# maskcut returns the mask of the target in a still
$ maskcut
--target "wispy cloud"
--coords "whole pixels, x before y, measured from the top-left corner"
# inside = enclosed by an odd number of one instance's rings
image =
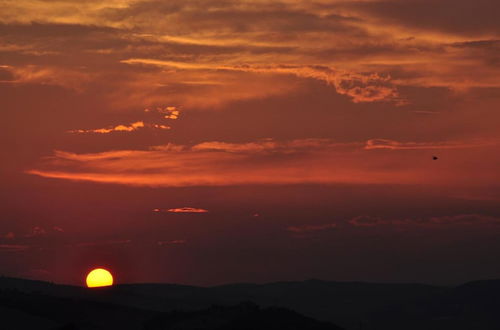
[[[183,208],[179,208],[161,209],[157,208],[153,209],[153,212],[161,212],[180,213],[208,213],[209,211],[205,209],[200,208],[186,207],[181,207]]]
[[[492,0],[482,0],[473,6],[466,0],[443,0],[429,11],[425,1],[282,1],[278,3],[256,0],[247,0],[236,3],[224,1],[197,1],[171,0],[167,4],[154,0],[87,1],[83,4],[73,1],[48,3],[42,0],[21,1],[5,0],[0,15],[1,30],[0,50],[14,54],[6,65],[15,64],[17,55],[37,54],[41,59],[30,65],[16,68],[16,81],[20,83],[54,84],[66,88],[82,90],[90,80],[103,82],[114,87],[110,96],[115,103],[122,103],[173,99],[164,91],[175,87],[177,97],[192,105],[212,107],[217,101],[214,88],[206,88],[209,84],[219,86],[219,103],[289,92],[290,86],[269,84],[267,91],[251,90],[250,81],[239,75],[239,79],[227,78],[227,71],[257,73],[263,86],[267,74],[286,74],[323,81],[358,103],[386,101],[401,105],[411,101],[401,91],[401,86],[425,87],[438,86],[464,90],[479,87],[499,87],[497,58],[498,24],[494,14],[499,8]],[[125,70],[116,64],[119,58],[125,64],[146,64],[162,67],[154,73],[140,70]],[[60,61],[60,53],[74,55],[76,60]],[[449,7],[455,5],[455,16],[450,17]],[[199,85],[195,92],[185,86]],[[110,64],[106,70],[96,63]],[[191,75],[177,70],[196,71]],[[95,75],[96,71],[107,73]]]
[[[126,239],[128,240],[107,240],[99,241],[83,242],[72,244],[72,246],[81,247],[92,247],[97,246],[116,245],[123,245],[131,243],[131,240]]]
[[[149,150],[119,150],[97,153],[79,154],[60,151],[56,151],[53,156],[44,158],[37,169],[28,170],[28,173],[50,178],[145,186],[237,185],[242,184],[368,183],[379,183],[476,184],[490,181],[495,174],[489,163],[477,160],[474,166],[483,169],[465,177],[463,171],[469,172],[470,164],[465,169],[459,166],[452,168],[439,166],[431,161],[428,154],[422,154],[431,147],[436,149],[436,144],[420,145],[391,142],[388,147],[384,142],[384,148],[406,148],[414,150],[411,157],[400,158],[396,153],[392,156],[386,154],[364,151],[362,143],[339,143],[323,139],[305,139],[285,142],[266,140],[239,144],[219,142],[206,142],[192,146],[171,144],[163,146],[154,147]],[[458,163],[467,156],[462,154],[456,145],[449,150],[457,149],[456,153],[446,156]],[[479,144],[475,145],[485,156],[491,146]]]
[[[157,244],[159,246],[169,246],[182,245],[187,243],[187,241],[185,240],[167,240],[165,241],[158,241]]]
[[[474,148],[488,146],[492,146],[500,144],[500,141],[494,140],[484,140],[468,141],[464,142],[458,141],[432,142],[403,142],[387,139],[371,139],[366,142],[364,149],[368,150],[379,149],[402,150],[410,150],[443,149],[451,149]]]
[[[479,214],[459,214],[457,215],[428,217],[424,218],[414,218],[392,219],[374,216],[358,216],[349,220],[348,223],[356,227],[367,227],[390,226],[412,226],[435,227],[451,225],[483,225],[487,224],[500,225],[500,218],[498,217]]]
[[[254,73],[281,74],[291,74],[303,78],[311,78],[323,81],[329,85],[334,86],[337,93],[348,96],[356,103],[366,102],[389,101],[399,104],[404,104],[406,101],[402,99],[397,91],[395,86],[391,84],[391,78],[388,76],[383,76],[376,73],[359,73],[340,70],[325,66],[304,66],[288,65],[266,66],[251,66],[247,65],[239,66],[231,66],[212,64],[202,64],[135,58],[120,61],[127,64],[141,64],[150,65],[188,70],[221,70],[236,71]]]
[[[85,129],[69,130],[68,133],[81,134],[94,133],[103,134],[107,134],[115,132],[131,132],[146,128],[158,129],[163,130],[168,130],[172,128],[169,125],[150,123],[146,123],[143,121],[138,121],[125,125],[122,124],[105,128],[91,129]]]
[[[47,231],[43,228],[39,226],[34,226],[36,227],[33,227],[30,233],[24,236],[27,237],[36,237],[43,236],[47,235]]]
[[[86,84],[91,81],[92,77],[89,73],[82,72],[74,69],[62,68],[55,66],[28,65],[20,66],[16,66],[4,65],[3,68],[11,73],[13,78],[8,80],[4,80],[3,83],[14,84],[36,84],[57,86],[67,89],[71,89],[79,92],[83,91]]]
[[[22,252],[27,250],[31,248],[30,247],[29,245],[17,244],[0,244],[0,252]]]

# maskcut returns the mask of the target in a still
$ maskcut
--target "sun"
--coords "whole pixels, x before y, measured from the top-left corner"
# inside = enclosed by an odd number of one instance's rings
[[[97,268],[88,273],[86,280],[87,287],[91,288],[98,287],[104,287],[113,285],[113,277],[111,273],[107,270],[102,268]]]

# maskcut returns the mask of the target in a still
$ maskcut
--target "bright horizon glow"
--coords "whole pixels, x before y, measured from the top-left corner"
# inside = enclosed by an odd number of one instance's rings
[[[109,271],[105,269],[101,268],[98,268],[93,270],[87,275],[86,280],[86,284],[88,288],[101,287],[112,286],[113,284],[113,277]]]

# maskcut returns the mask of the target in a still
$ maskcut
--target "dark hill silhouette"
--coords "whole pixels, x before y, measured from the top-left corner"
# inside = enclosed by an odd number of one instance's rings
[[[0,329],[10,330],[33,329],[117,329],[131,330],[141,329],[143,322],[157,314],[156,312],[142,310],[126,306],[99,302],[77,298],[65,298],[36,293],[26,293],[13,289],[0,291],[0,310],[13,311],[23,315],[15,318],[9,317],[8,326],[0,319]],[[30,320],[27,324],[25,319]]]
[[[205,310],[190,312],[171,312],[160,315],[145,323],[145,330],[196,330],[200,329],[211,330],[265,330],[269,329],[294,330],[341,330],[341,328],[325,322],[320,322],[284,308],[267,308],[263,309],[253,303],[248,302],[229,307],[221,306],[215,306]]]
[[[0,278],[0,313],[6,310],[26,316],[24,320],[41,318],[48,321],[47,325],[68,326],[74,321],[72,308],[88,310],[85,322],[94,322],[94,316],[105,315],[113,315],[117,320],[121,314],[125,312],[123,329],[128,329],[160,313],[171,312],[175,310],[187,312],[206,309],[213,305],[226,306],[235,306],[244,301],[252,301],[262,308],[277,306],[286,308],[321,321],[328,321],[348,330],[367,329],[374,330],[451,329],[455,330],[468,329],[500,329],[500,280],[471,282],[457,287],[449,287],[418,284],[391,284],[348,282],[334,282],[314,280],[299,282],[283,282],[264,284],[237,284],[209,287],[201,287],[167,284],[130,284],[91,290],[80,287],[53,284],[44,282],[7,278]],[[53,305],[56,311],[62,300],[68,318],[61,318],[49,313],[42,314],[26,306],[32,306],[29,301],[34,301],[45,306]],[[26,295],[16,304],[8,303],[8,295]],[[78,319],[78,326],[82,325],[82,319]]]

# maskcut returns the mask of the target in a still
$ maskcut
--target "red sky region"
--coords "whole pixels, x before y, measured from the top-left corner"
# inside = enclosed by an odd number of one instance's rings
[[[132,0],[60,2],[4,0],[0,17],[0,107],[3,117],[0,175],[0,269],[6,275],[82,285],[86,270],[99,265],[114,271],[117,282],[170,282],[208,285],[244,281],[260,282],[309,279],[452,283],[500,276],[500,202],[500,130],[500,24],[494,13],[500,11],[500,4],[493,0],[458,0],[282,1],[247,0],[236,3],[209,0],[179,1]]]

